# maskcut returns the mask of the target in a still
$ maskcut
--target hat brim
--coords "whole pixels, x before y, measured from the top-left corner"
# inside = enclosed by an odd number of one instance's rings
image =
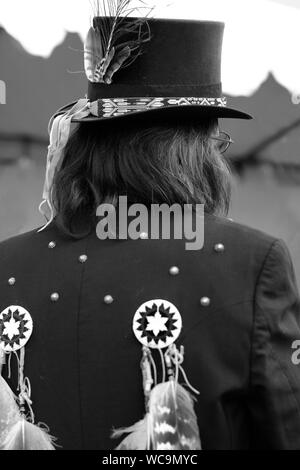
[[[198,119],[200,120],[204,118],[227,118],[249,120],[253,119],[253,116],[245,112],[231,107],[194,105],[193,104],[186,106],[171,105],[158,108],[140,110],[122,114],[114,115],[106,117],[100,116],[90,116],[78,119],[73,117],[72,122],[76,123],[85,122],[108,121],[121,119],[124,120],[133,119],[138,117],[139,119],[143,118],[157,119],[161,118],[170,119]],[[76,102],[73,102],[61,108],[56,112],[55,117],[66,112],[72,108]]]

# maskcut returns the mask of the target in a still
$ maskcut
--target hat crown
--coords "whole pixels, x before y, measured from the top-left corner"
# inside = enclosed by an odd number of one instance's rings
[[[130,66],[120,69],[114,76],[112,84],[94,83],[89,82],[89,97],[92,101],[99,98],[111,97],[146,96],[158,97],[177,96],[192,96],[215,97],[221,96],[221,60],[224,23],[219,22],[152,18],[147,21],[151,32],[151,40],[142,46],[142,53]],[[93,21],[94,27],[101,29],[104,19],[103,17],[95,17]],[[130,22],[136,19],[131,17],[124,20]]]

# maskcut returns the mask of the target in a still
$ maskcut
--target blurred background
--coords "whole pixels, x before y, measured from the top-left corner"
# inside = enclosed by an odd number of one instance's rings
[[[300,37],[300,0],[180,0],[176,1],[157,1],[153,16],[226,21],[223,62],[223,88],[230,105],[246,110],[256,118],[251,122],[223,120],[220,124],[222,129],[230,133],[235,143],[227,154],[234,171],[234,190],[230,216],[235,220],[265,231],[286,241],[292,254],[298,281],[300,286],[300,63],[299,55]],[[1,13],[0,22],[0,241],[43,224],[43,220],[38,211],[42,190],[48,141],[47,126],[50,116],[61,106],[84,96],[86,92],[86,81],[83,69],[82,41],[90,25],[93,9],[90,0],[54,0],[50,3],[36,0],[0,0]]]

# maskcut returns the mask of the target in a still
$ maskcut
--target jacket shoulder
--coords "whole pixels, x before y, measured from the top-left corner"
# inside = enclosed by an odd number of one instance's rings
[[[40,256],[44,251],[45,247],[48,247],[50,241],[57,241],[62,238],[62,236],[54,225],[52,225],[43,231],[39,232],[39,228],[34,229],[25,233],[15,236],[0,242],[0,270],[2,270],[6,263],[10,264],[19,265],[31,263],[38,262]]]
[[[39,245],[43,243],[46,238],[45,234],[42,232],[38,233],[38,228],[30,231],[22,234],[17,235],[0,242],[0,261],[9,256],[18,254],[21,250],[25,255],[25,250],[35,250]],[[49,238],[49,231],[46,237]]]
[[[38,233],[38,228],[34,229],[31,229],[33,230],[26,232],[10,237],[1,241],[0,244],[0,250],[5,250],[7,247],[12,246],[16,246],[21,243],[21,244],[27,240],[32,240]]]
[[[236,222],[231,219],[209,215],[206,218],[205,230],[206,240],[211,236],[221,238],[229,241],[231,245],[234,245],[236,251],[246,250],[249,251],[255,250],[263,252],[269,251],[272,246],[279,240],[279,239],[260,230]]]

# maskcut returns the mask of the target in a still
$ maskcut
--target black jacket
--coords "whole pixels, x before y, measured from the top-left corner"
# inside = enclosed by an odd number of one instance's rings
[[[32,314],[35,330],[26,348],[26,375],[30,378],[36,422],[46,422],[62,449],[112,449],[118,444],[110,439],[111,429],[131,425],[144,416],[144,402],[140,369],[141,349],[131,330],[132,318],[138,307],[148,300],[160,298],[174,303],[183,317],[183,330],[178,343],[185,346],[185,369],[192,385],[200,391],[196,409],[203,449],[300,449],[300,366],[292,363],[293,342],[300,339],[300,305],[291,260],[284,243],[259,232],[220,218],[206,216],[205,247],[199,252],[185,250],[184,242],[176,240],[101,241],[93,234],[81,240],[72,241],[63,237],[54,224],[41,234],[34,231],[0,243],[0,311],[11,305],[21,305]],[[180,269],[179,275],[171,277],[169,270],[174,265]],[[210,298],[210,305],[202,305],[200,301],[204,297]],[[215,245],[223,243],[225,252],[215,250]],[[103,302],[108,294],[115,300],[111,303]],[[50,300],[53,293],[59,293],[57,301]],[[80,262],[80,255],[87,255],[87,262]],[[47,246],[52,240],[56,243],[55,249]],[[13,276],[16,281],[13,286],[7,282]]]

